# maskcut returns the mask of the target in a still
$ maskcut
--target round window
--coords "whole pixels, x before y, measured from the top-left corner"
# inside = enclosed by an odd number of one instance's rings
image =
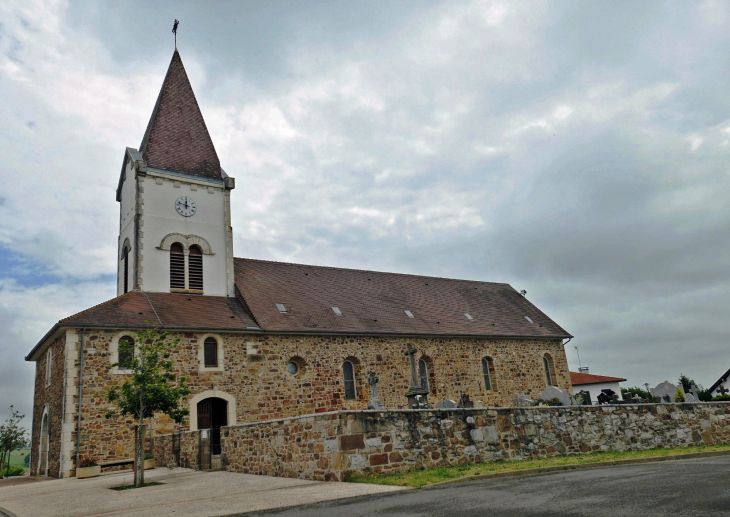
[[[295,375],[298,373],[299,369],[299,365],[294,361],[290,361],[287,365],[287,370],[289,374]]]

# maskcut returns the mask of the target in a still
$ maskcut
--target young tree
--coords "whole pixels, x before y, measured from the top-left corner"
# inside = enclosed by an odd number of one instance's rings
[[[143,452],[144,444],[144,419],[153,417],[157,413],[163,413],[179,424],[189,414],[188,410],[180,406],[181,401],[191,393],[183,377],[177,381],[170,358],[170,352],[179,344],[179,339],[169,340],[167,333],[155,328],[138,332],[134,343],[120,342],[120,352],[130,352],[128,361],[123,365],[116,363],[111,367],[120,366],[131,371],[130,377],[119,386],[115,386],[107,390],[106,395],[107,400],[115,405],[117,410],[108,411],[105,418],[110,418],[118,412],[121,416],[131,416],[136,420],[139,431],[135,451],[136,470],[134,475],[136,487],[144,486]]]
[[[19,426],[20,421],[24,418],[24,415],[20,415],[19,412],[13,409],[13,405],[9,407],[11,414],[0,427],[0,478],[1,478],[8,462],[11,451],[17,449],[22,448],[27,442],[27,432],[25,428]]]

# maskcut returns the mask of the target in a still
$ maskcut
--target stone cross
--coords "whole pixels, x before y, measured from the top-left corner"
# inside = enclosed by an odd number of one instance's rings
[[[689,392],[693,395],[694,399],[693,403],[694,402],[700,402],[699,395],[699,390],[698,390],[696,385],[692,384],[690,389]]]
[[[421,387],[420,383],[418,379],[416,366],[415,361],[415,354],[419,351],[410,344],[407,345],[407,349],[404,355],[409,356],[412,387]]]
[[[721,395],[725,395],[730,392],[724,385],[721,385],[717,390]]]

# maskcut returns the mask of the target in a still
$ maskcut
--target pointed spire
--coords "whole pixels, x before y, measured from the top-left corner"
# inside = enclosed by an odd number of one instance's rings
[[[178,51],[175,50],[140,148],[140,152],[146,161],[148,166],[165,170],[218,179],[222,178],[219,160]]]

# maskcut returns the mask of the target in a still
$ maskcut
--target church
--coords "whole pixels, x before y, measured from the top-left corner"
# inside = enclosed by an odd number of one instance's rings
[[[230,197],[237,183],[222,168],[178,51],[175,50],[139,149],[125,148],[116,194],[119,210],[117,297],[56,322],[25,358],[36,363],[32,436],[31,475],[73,477],[79,458],[90,458],[103,466],[122,465],[133,456],[133,422],[118,416],[106,420],[106,390],[126,379],[124,342],[133,346],[137,330],[159,327],[180,340],[172,355],[177,375],[186,378],[192,392],[186,403],[190,414],[182,430],[213,429],[244,423],[341,410],[367,409],[371,394],[368,375],[378,376],[378,398],[386,409],[408,408],[407,392],[413,389],[410,360],[405,351],[414,349],[419,388],[429,404],[468,397],[475,407],[509,406],[520,392],[533,399],[549,385],[573,391],[563,343],[572,336],[508,284],[275,262],[234,257]],[[151,424],[153,434],[171,433],[175,427],[169,419],[157,418]]]

